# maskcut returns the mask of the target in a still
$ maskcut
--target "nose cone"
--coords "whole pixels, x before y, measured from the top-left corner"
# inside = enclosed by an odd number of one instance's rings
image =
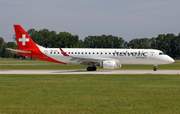
[[[174,63],[174,59],[170,57],[167,58],[167,59],[169,63]]]
[[[174,58],[173,60],[170,56],[168,59],[170,63],[173,63],[174,62]]]

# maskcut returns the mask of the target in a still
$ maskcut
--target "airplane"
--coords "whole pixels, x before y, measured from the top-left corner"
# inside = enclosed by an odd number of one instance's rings
[[[14,25],[15,32],[18,46],[19,50],[18,49],[14,49],[6,48],[9,50],[20,55],[26,56],[31,58],[35,58],[41,60],[59,63],[63,64],[72,63],[76,64],[87,65],[87,71],[96,71],[96,66],[102,67],[104,69],[111,69],[120,68],[122,64],[141,64],[146,65],[144,64],[154,65],[153,70],[155,71],[157,70],[156,66],[160,64],[169,64],[174,62],[174,60],[163,52],[159,50],[153,49],[113,49],[93,48],[46,48],[34,43],[34,42],[20,25]]]

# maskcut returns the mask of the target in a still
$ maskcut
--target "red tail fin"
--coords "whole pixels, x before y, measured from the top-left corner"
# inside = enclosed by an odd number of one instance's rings
[[[36,44],[34,42],[25,31],[20,25],[14,25],[15,32],[18,46],[19,50],[29,49],[38,48]]]

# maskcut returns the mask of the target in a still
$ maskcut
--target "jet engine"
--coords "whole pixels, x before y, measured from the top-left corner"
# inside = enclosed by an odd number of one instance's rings
[[[115,61],[104,61],[100,63],[100,67],[102,67],[104,69],[111,69],[120,68],[121,66],[121,64],[120,64]]]

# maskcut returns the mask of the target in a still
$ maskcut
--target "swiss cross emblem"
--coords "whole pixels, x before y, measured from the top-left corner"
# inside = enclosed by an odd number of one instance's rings
[[[28,42],[29,42],[29,38],[26,38],[26,35],[24,34],[23,33],[22,38],[19,38],[19,42],[22,42],[22,45],[25,46],[27,41]]]

